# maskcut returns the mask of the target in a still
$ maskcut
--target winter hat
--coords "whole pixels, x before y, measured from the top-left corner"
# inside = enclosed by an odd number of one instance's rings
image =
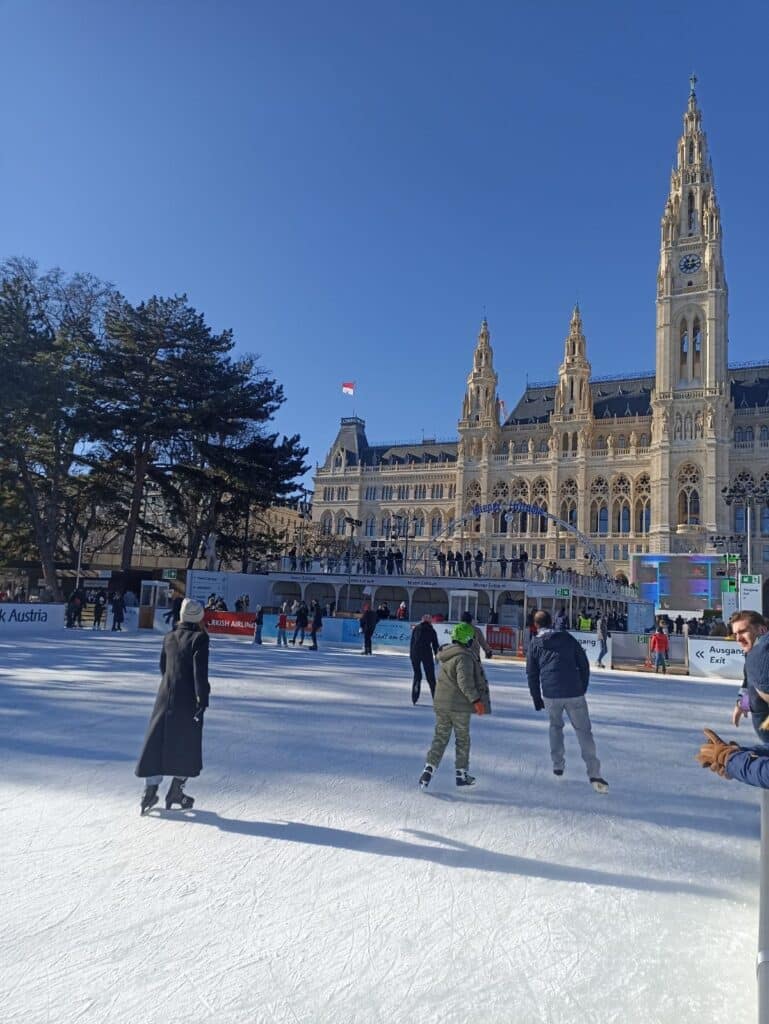
[[[204,610],[200,603],[193,599],[186,598],[182,603],[180,613],[181,622],[194,623],[198,623],[204,618]]]
[[[451,636],[454,641],[464,645],[469,643],[474,639],[475,635],[473,627],[469,624],[464,622],[461,622],[453,628]]]

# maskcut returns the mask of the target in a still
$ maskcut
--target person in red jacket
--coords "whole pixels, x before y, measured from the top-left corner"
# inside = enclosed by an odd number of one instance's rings
[[[667,661],[667,657],[669,650],[669,640],[662,626],[658,625],[656,631],[652,636],[650,642],[650,652],[654,657],[655,674],[659,674],[660,667],[664,675],[666,673]]]

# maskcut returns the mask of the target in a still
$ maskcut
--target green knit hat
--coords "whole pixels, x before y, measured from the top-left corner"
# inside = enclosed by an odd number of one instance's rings
[[[473,626],[465,622],[461,622],[452,629],[452,640],[461,644],[468,644],[475,638],[475,632]]]

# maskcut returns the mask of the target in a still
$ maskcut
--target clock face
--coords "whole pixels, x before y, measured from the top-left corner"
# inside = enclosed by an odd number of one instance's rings
[[[702,264],[702,260],[700,256],[696,254],[688,254],[683,256],[682,256],[679,262],[679,268],[684,273],[694,273],[698,271]]]

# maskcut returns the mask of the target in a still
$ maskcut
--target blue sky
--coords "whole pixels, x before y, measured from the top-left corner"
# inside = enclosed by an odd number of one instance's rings
[[[131,300],[183,291],[217,329],[232,327],[241,350],[260,353],[262,365],[284,385],[287,399],[275,425],[309,443],[311,461],[322,461],[343,415],[362,415],[371,441],[454,436],[477,329],[485,313],[490,323],[501,397],[512,406],[526,381],[555,378],[573,303],[580,301],[594,375],[654,368],[654,298],[661,214],[692,69],[696,72],[722,212],[730,303],[730,362],[769,357],[764,301],[769,215],[766,182],[769,96],[765,52],[769,18],[758,4],[473,3],[435,2],[142,2],[0,0],[0,82],[3,98],[0,140],[0,254],[33,256],[42,266],[89,271],[116,284]],[[341,381],[356,380],[355,399],[341,395]]]

